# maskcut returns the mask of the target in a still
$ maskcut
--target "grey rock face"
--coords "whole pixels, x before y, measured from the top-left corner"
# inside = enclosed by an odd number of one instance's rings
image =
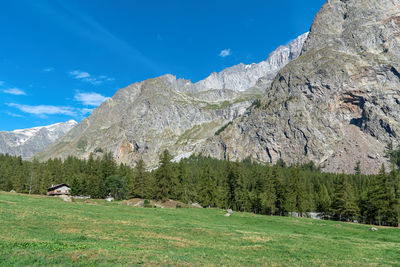
[[[50,157],[59,157],[64,158],[71,154],[86,159],[92,152],[99,156],[105,152],[112,152],[116,161],[132,165],[142,157],[150,168],[158,162],[158,157],[161,151],[168,149],[176,156],[190,154],[194,145],[205,140],[212,135],[223,125],[242,114],[251,102],[252,97],[232,92],[228,93],[236,97],[227,101],[205,101],[194,94],[177,91],[173,89],[174,84],[169,83],[165,76],[134,84],[118,91],[112,98],[106,101],[92,113],[90,117],[84,120],[65,136],[37,155],[38,159],[46,159]]]
[[[77,125],[77,121],[71,120],[64,123],[59,123],[47,126],[31,128],[29,129],[15,130],[10,132],[2,131],[0,133],[0,153],[5,154],[16,156],[20,156],[24,159],[29,159],[35,154],[39,152],[49,145],[57,139],[64,135],[76,125]]]
[[[203,81],[193,84],[189,80],[179,79],[172,75],[166,75],[134,84],[120,90],[110,99],[105,102],[92,113],[90,117],[84,120],[66,135],[37,155],[38,158],[43,160],[56,157],[65,158],[70,155],[86,158],[92,153],[99,156],[106,151],[112,152],[117,162],[133,165],[141,158],[146,162],[148,167],[154,167],[158,162],[159,153],[166,148],[175,156],[177,161],[192,154],[197,146],[201,146],[209,138],[213,136],[223,126],[242,115],[255,99],[260,97],[264,92],[256,85],[263,76],[266,83],[270,77],[291,60],[298,56],[306,35],[302,35],[290,44],[277,50],[265,61],[258,64],[246,65],[240,64],[219,73],[214,73]]]
[[[219,136],[211,139],[206,146],[197,150],[216,157],[239,160],[250,156],[261,161],[274,163],[281,158],[290,163],[303,162],[311,160],[326,167],[327,171],[352,173],[358,160],[365,164],[360,167],[364,173],[376,173],[382,163],[387,163],[384,153],[387,144],[392,143],[396,146],[399,142],[400,123],[400,2],[396,0],[329,0],[317,15],[302,50],[301,56],[279,71],[266,95],[262,99],[260,108],[251,108],[242,118],[238,119]]]
[[[295,59],[300,55],[304,41],[305,41],[309,33],[305,33],[297,38],[288,45],[286,46],[281,46],[270,54],[267,60],[259,63],[255,63],[247,65],[241,64],[228,68],[218,73],[213,73],[205,79],[196,83],[195,85],[198,90],[216,89],[228,89],[236,91],[244,91],[252,87],[256,86],[258,81],[262,78],[264,85],[269,85],[279,70],[291,61]]]

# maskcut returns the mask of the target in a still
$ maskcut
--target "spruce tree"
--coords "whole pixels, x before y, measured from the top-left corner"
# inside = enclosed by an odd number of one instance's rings
[[[228,168],[228,172],[226,182],[226,199],[227,207],[232,209],[236,209],[236,191],[238,175],[236,168],[236,164],[228,161],[227,168]]]
[[[324,214],[327,214],[329,211],[331,204],[331,199],[327,189],[325,185],[324,184],[320,184],[318,187],[317,198],[317,203],[316,207],[318,212],[320,212]]]
[[[275,205],[276,209],[276,210],[280,216],[282,216],[286,214],[288,210],[286,208],[286,200],[287,202],[286,195],[286,187],[284,182],[283,175],[281,167],[278,166],[280,165],[275,165],[272,169],[271,177],[273,181],[276,197]]]
[[[156,183],[157,185],[155,198],[161,200],[165,200],[171,196],[171,191],[173,186],[174,176],[171,160],[172,160],[172,156],[170,154],[168,150],[164,150],[161,155],[160,158],[160,167],[157,169],[156,174],[156,179],[157,179]]]
[[[264,181],[262,185],[258,185],[257,183],[256,187],[261,186],[260,191],[262,192],[259,194],[261,201],[261,206],[263,213],[270,215],[274,215],[276,211],[276,204],[277,198],[275,186],[270,169],[271,168],[269,168],[264,171],[263,181]]]
[[[355,194],[353,187],[349,182],[347,176],[341,175],[335,185],[333,198],[330,210],[332,215],[332,218],[336,220],[347,221],[353,221],[358,218],[359,214],[359,208],[356,203]]]
[[[141,158],[136,165],[134,169],[132,180],[131,180],[129,196],[133,198],[146,198],[148,194],[146,189],[147,179],[147,174],[145,168],[145,164],[144,162]]]
[[[216,190],[215,179],[210,166],[208,163],[204,168],[200,177],[198,192],[198,199],[199,203],[203,206],[215,206]]]
[[[385,225],[397,226],[399,218],[399,201],[396,197],[396,176],[393,172],[388,175],[385,171],[385,167],[382,163],[381,169],[378,175],[374,178],[370,184],[367,196],[366,204],[366,212],[365,214],[367,222],[372,224]]]
[[[290,179],[289,184],[285,193],[286,195],[286,209],[290,212],[297,212],[298,216],[302,217],[307,208],[308,204],[308,195],[306,190],[304,181],[300,175],[298,168],[292,168],[290,172]]]

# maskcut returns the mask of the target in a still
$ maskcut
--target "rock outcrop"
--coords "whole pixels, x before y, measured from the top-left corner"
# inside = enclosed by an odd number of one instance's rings
[[[99,156],[106,152],[111,152],[118,163],[133,165],[142,157],[150,168],[158,164],[158,157],[162,150],[167,149],[174,155],[176,160],[189,156],[209,138],[230,122],[242,115],[255,99],[261,97],[266,87],[261,85],[269,84],[280,69],[300,54],[302,46],[307,34],[304,34],[286,46],[281,47],[274,51],[266,61],[257,64],[245,65],[241,64],[227,69],[219,73],[214,73],[204,80],[193,84],[189,80],[179,79],[172,75],[167,75],[133,84],[117,92],[113,97],[106,101],[92,113],[90,117],[84,120],[66,135],[40,153],[36,157],[42,160],[58,157],[63,158],[72,155],[82,158],[87,158],[92,153]]]
[[[72,129],[78,123],[73,120],[66,121],[68,122],[54,124],[52,125],[27,129],[15,130],[10,132],[4,131],[0,131],[0,154],[8,154],[14,156],[20,156],[24,159],[29,159],[35,154],[39,152]]]
[[[279,158],[289,163],[312,161],[324,167],[326,171],[352,173],[357,162],[361,161],[361,170],[366,173],[374,173],[378,171],[382,163],[387,163],[385,152],[387,145],[391,143],[396,146],[399,142],[400,128],[400,2],[396,0],[329,0],[317,14],[299,57],[281,69],[268,89],[259,106],[250,108],[244,115],[237,119],[218,136],[211,139],[203,147],[198,147],[197,151],[216,157],[237,160],[251,157],[260,161],[275,163]]]

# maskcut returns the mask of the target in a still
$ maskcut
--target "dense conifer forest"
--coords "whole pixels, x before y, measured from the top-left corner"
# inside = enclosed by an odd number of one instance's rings
[[[363,175],[359,171],[352,175],[323,173],[312,163],[287,167],[283,160],[272,166],[246,160],[239,162],[224,161],[201,156],[193,156],[178,163],[172,162],[172,157],[167,150],[160,155],[160,165],[156,170],[148,171],[143,161],[139,162],[134,169],[122,164],[118,166],[109,152],[101,158],[95,158],[91,155],[88,161],[70,157],[63,161],[59,159],[52,159],[42,163],[37,161],[24,161],[19,157],[0,155],[0,190],[7,191],[14,190],[21,193],[44,194],[51,184],[68,183],[71,187],[73,195],[85,195],[94,198],[104,198],[109,195],[119,199],[137,198],[150,199],[175,199],[186,203],[197,202],[206,207],[230,208],[236,211],[242,211],[260,214],[285,216],[293,214],[300,216],[308,216],[308,212],[318,212],[326,219],[345,221],[354,221],[371,224],[391,226],[398,226],[400,219],[400,172],[398,168],[400,164],[400,151],[391,150],[390,154],[393,163],[391,173],[386,173],[383,165],[379,175]]]

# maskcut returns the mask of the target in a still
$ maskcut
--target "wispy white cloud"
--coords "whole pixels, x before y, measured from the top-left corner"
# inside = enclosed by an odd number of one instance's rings
[[[72,116],[76,117],[77,113],[76,109],[69,107],[60,106],[44,105],[39,105],[35,106],[29,105],[25,105],[13,103],[7,103],[8,106],[13,107],[14,107],[25,113],[36,115],[40,117],[46,117],[46,115],[57,115],[55,114]]]
[[[21,114],[16,114],[11,112],[7,112],[7,113],[9,116],[21,118],[25,116],[19,115]]]
[[[85,93],[77,92],[74,97],[75,100],[80,102],[84,105],[89,106],[98,106],[103,102],[109,98],[94,92]]]
[[[47,68],[43,68],[42,71],[45,72],[52,72],[56,69],[52,67],[45,67]]]
[[[89,73],[77,70],[76,70],[69,72],[74,78],[79,79],[87,78],[91,76]]]
[[[15,95],[26,95],[26,93],[22,90],[18,88],[11,88],[3,90],[4,93]]]
[[[94,76],[86,72],[78,70],[73,70],[68,73],[76,79],[77,79],[96,85],[100,84],[106,81],[114,81],[115,79],[104,75],[96,76]]]
[[[218,55],[223,58],[231,55],[231,49],[229,48],[227,49],[225,49],[221,50],[220,54]]]

